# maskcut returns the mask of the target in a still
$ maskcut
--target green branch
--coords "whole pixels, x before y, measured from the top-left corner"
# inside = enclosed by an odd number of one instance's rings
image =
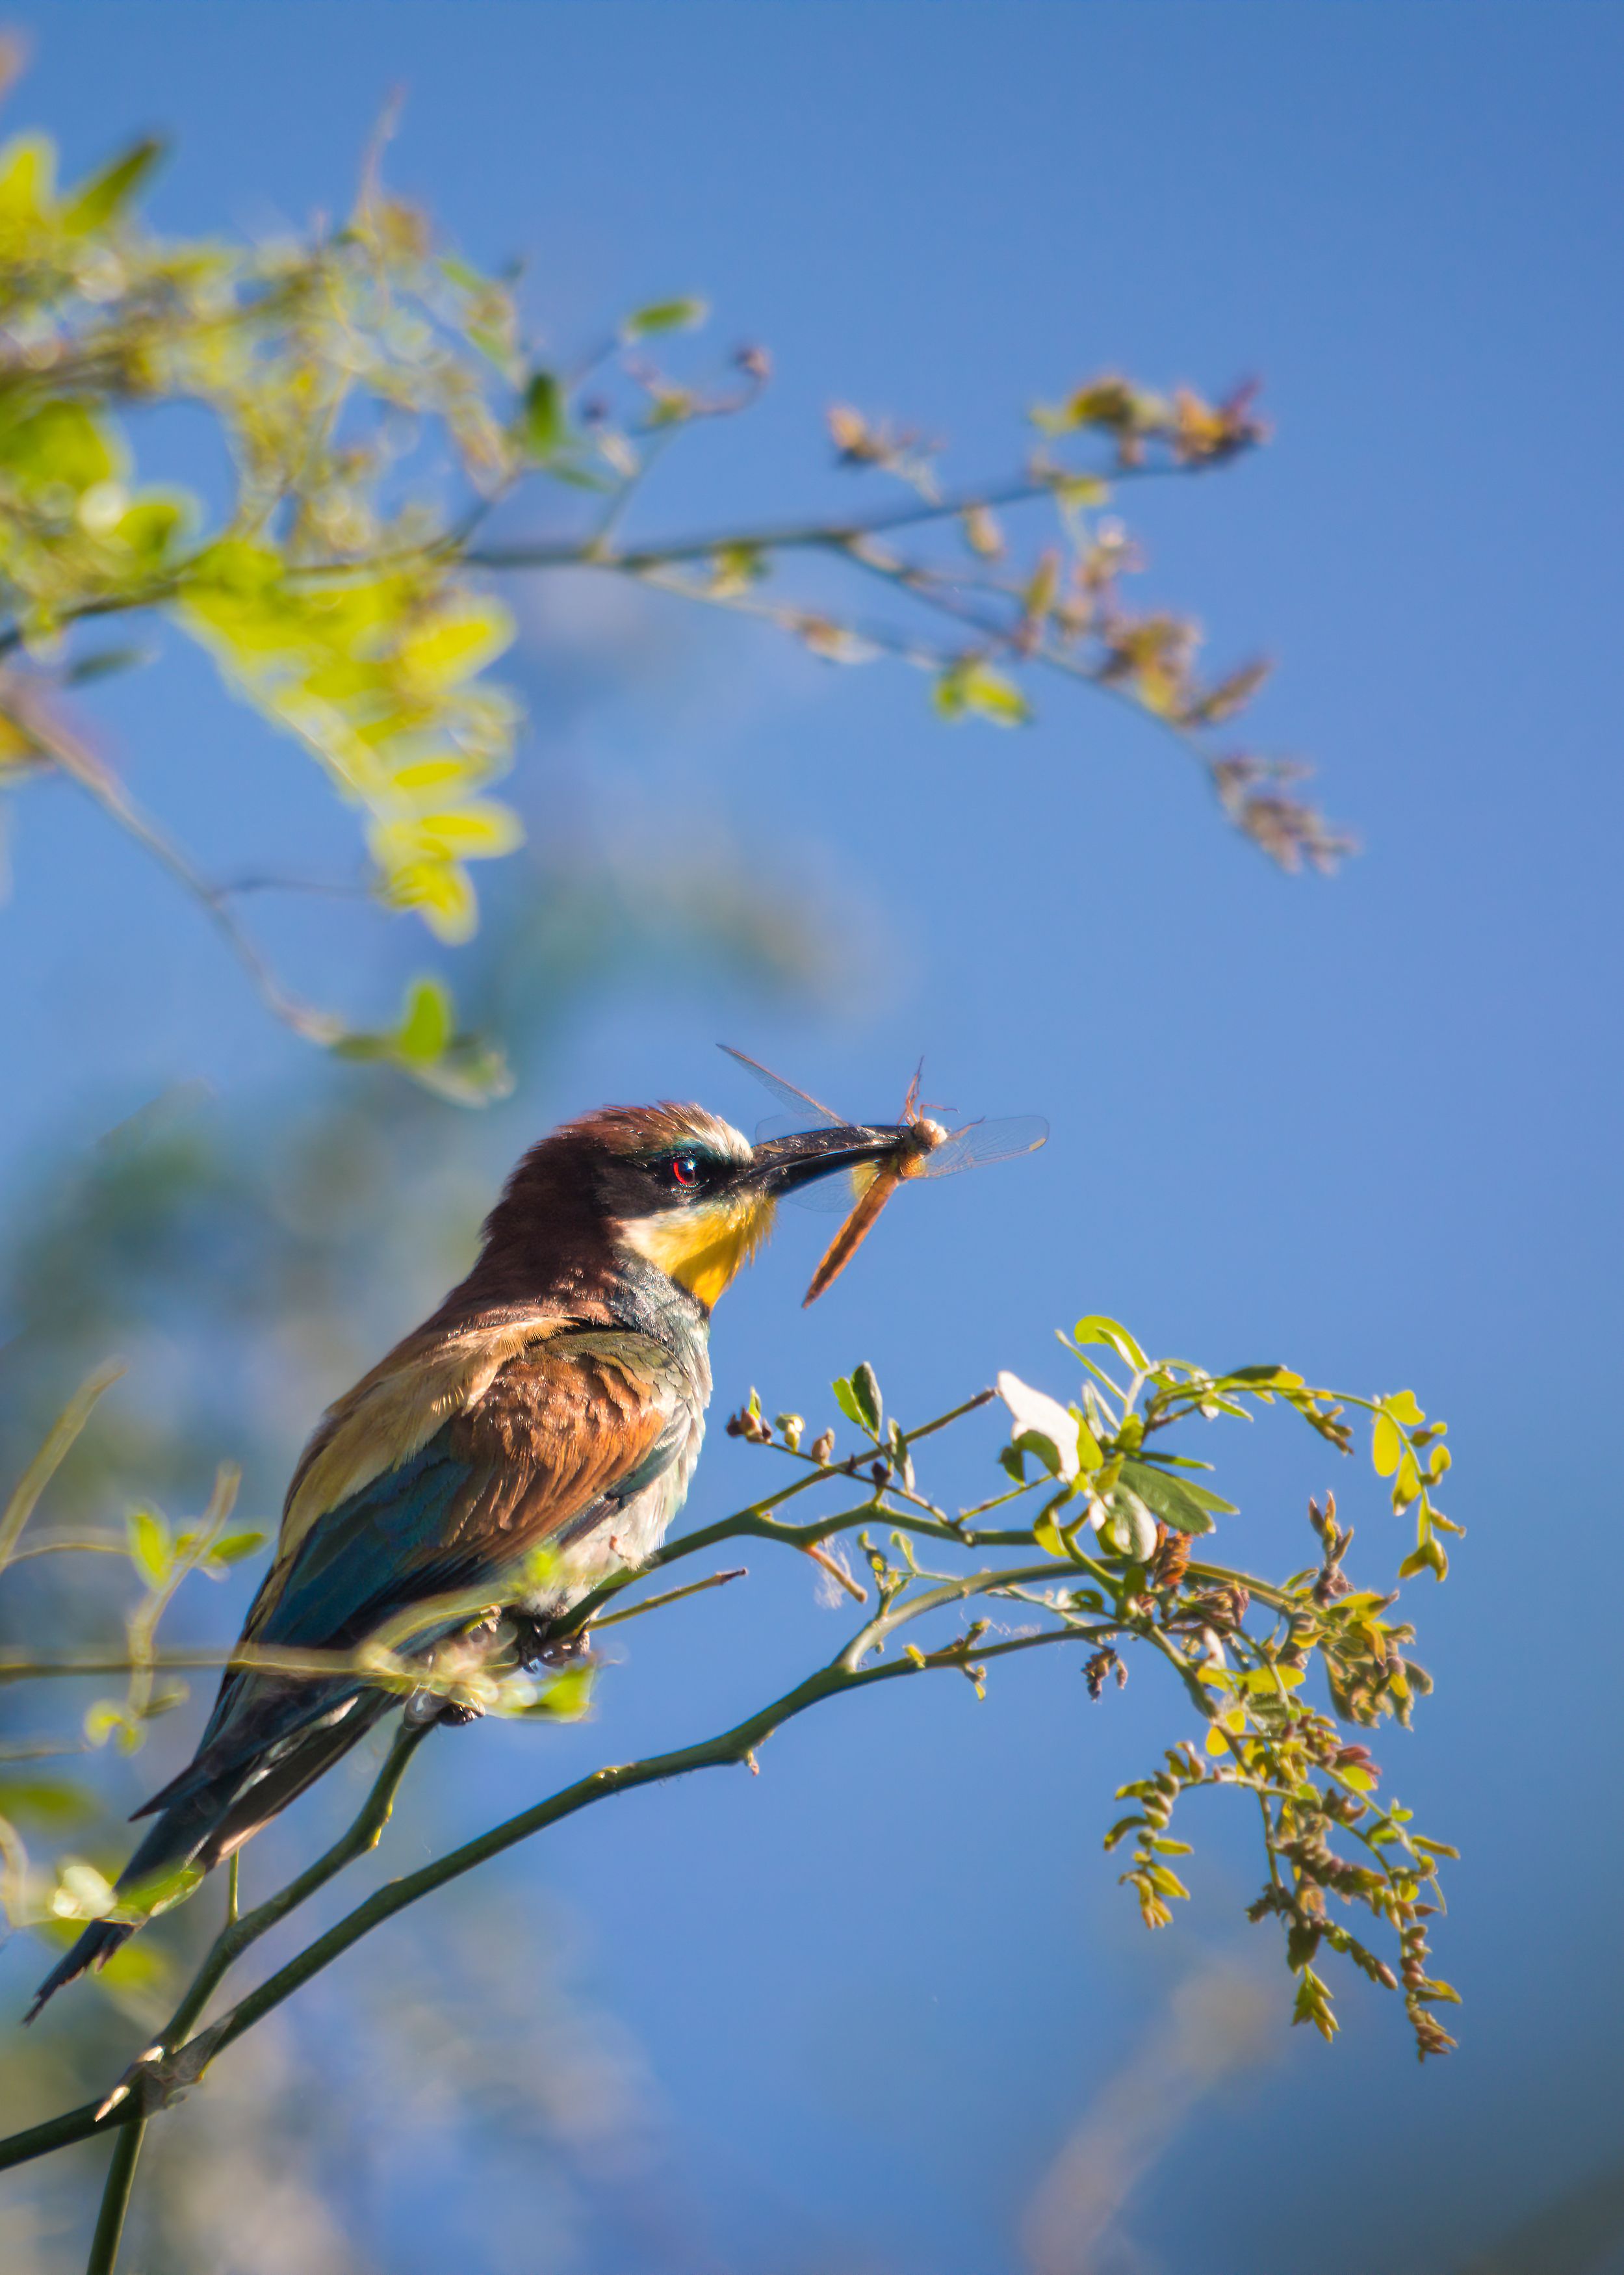
[[[184,2038],[230,1966],[256,1940],[378,1840],[401,1778],[427,1726],[401,1732],[362,1811],[342,1840],[315,1864],[261,1906],[221,1932],[164,2032],[106,2098],[0,2141],[0,2171],[105,2131],[140,2123],[197,2080],[215,2056],[375,1928],[414,1903],[545,1829],[619,1794],[711,1767],[753,1764],[753,1751],[785,1723],[828,1698],[926,1671],[964,1671],[964,1650],[950,1648],[854,1670],[837,1659],[757,1712],[710,1740],[625,1765],[606,1766],[430,1863],[381,1887],[196,2037]],[[981,1659],[1084,1638],[1082,1629],[1062,1628],[1006,1640],[978,1651]],[[979,1575],[961,1593],[993,1593],[999,1582],[1021,1575]]]

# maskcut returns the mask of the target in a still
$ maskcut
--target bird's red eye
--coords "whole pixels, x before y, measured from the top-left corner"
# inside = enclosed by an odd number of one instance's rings
[[[670,1165],[670,1171],[674,1183],[684,1188],[695,1187],[699,1180],[699,1168],[697,1159],[692,1156],[675,1157]]]

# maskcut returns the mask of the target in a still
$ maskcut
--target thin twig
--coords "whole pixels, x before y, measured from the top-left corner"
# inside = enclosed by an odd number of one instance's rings
[[[747,1575],[747,1568],[736,1568],[712,1574],[700,1580],[645,1599],[616,1612],[598,1615],[591,1624],[599,1629],[627,1621],[672,1604],[684,1599],[725,1584]]]
[[[1036,478],[1024,474],[1000,483],[963,489],[934,500],[919,499],[865,516],[831,521],[810,520],[677,538],[610,552],[593,550],[591,540],[472,548],[463,556],[466,565],[495,571],[580,566],[641,573],[649,570],[736,551],[847,550],[866,539],[907,527],[961,518],[977,510],[1006,509],[1054,496],[1060,477]],[[1197,466],[1149,465],[1124,467],[1119,465],[1098,475],[1103,480],[1144,480],[1201,471]]]
[[[746,1763],[775,1729],[827,1698],[924,1672],[964,1671],[964,1646],[931,1655],[906,1656],[851,1669],[838,1657],[786,1694],[724,1733],[693,1746],[600,1770],[442,1857],[384,1886],[193,2039],[178,2042],[200,2014],[217,1984],[240,1953],[376,1840],[410,1754],[427,1729],[403,1728],[366,1807],[344,1838],[316,1864],[255,1910],[222,1931],[159,2042],[110,2096],[0,2142],[0,2171],[132,2120],[180,2082],[191,2083],[215,2056],[377,1926],[434,1891],[548,1827],[616,1795],[706,1768]],[[1084,1638],[1086,1630],[1061,1627],[990,1646],[977,1655],[986,1658]],[[1001,1583],[1031,1576],[1014,1572],[973,1576],[961,1593],[994,1592]]]
[[[114,2143],[95,2229],[87,2264],[86,2275],[113,2275],[132,2191],[134,2175],[145,2134],[145,2120],[139,2120],[125,2126]]]
[[[125,1362],[109,1361],[86,1379],[62,1411],[12,1493],[0,1517],[0,1570],[12,1560],[19,1541],[44,1489],[85,1425],[99,1397],[125,1372]]]
[[[290,994],[228,906],[228,895],[204,878],[180,850],[140,811],[121,782],[83,743],[14,681],[7,692],[7,707],[19,725],[47,758],[79,787],[198,903],[248,975],[261,998],[273,1015],[307,1039],[328,1047],[343,1037],[344,1023]]]

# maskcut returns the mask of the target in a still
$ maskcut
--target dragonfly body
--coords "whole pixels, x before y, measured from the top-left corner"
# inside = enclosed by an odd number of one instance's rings
[[[850,1197],[850,1210],[819,1265],[804,1299],[804,1307],[816,1300],[843,1271],[893,1196],[904,1182],[935,1177],[1036,1150],[1048,1137],[1048,1123],[1038,1115],[971,1123],[954,1130],[918,1111],[918,1074],[908,1088],[892,1151],[862,1165],[841,1182]],[[809,1110],[829,1128],[847,1126],[826,1106],[745,1054],[724,1045],[721,1047],[745,1065],[797,1116]],[[869,1134],[881,1135],[882,1124]]]

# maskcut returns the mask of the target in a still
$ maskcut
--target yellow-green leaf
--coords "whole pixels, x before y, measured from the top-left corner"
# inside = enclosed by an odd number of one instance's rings
[[[173,1548],[168,1523],[157,1512],[144,1508],[132,1510],[125,1520],[129,1553],[140,1575],[154,1587],[161,1586],[168,1579],[173,1564]]]
[[[1372,1433],[1372,1462],[1377,1474],[1386,1477],[1394,1475],[1405,1455],[1405,1442],[1396,1425],[1386,1412],[1383,1411],[1375,1417]]]
[[[9,140],[0,150],[0,233],[19,222],[37,220],[53,196],[55,173],[56,147],[48,136],[30,132]]]
[[[531,456],[542,461],[553,456],[563,444],[566,435],[563,393],[556,375],[547,370],[534,371],[525,389],[522,432],[525,447]]]
[[[146,138],[135,143],[127,152],[67,193],[59,217],[62,228],[71,235],[90,235],[107,227],[144,183],[163,155],[163,144],[154,138]]]
[[[1104,1345],[1115,1350],[1117,1354],[1141,1373],[1150,1372],[1151,1363],[1135,1337],[1119,1322],[1105,1315],[1088,1315],[1077,1321],[1074,1333],[1076,1342],[1082,1346]]]
[[[1051,1556],[1070,1561],[1069,1551],[1052,1514],[1046,1510],[1034,1521],[1032,1531],[1035,1543]]]
[[[631,342],[655,333],[695,328],[705,323],[709,313],[707,303],[700,297],[688,296],[647,305],[627,316],[623,326],[623,336]]]
[[[1002,727],[1014,727],[1030,722],[1031,709],[1020,688],[1003,674],[979,661],[963,661],[950,667],[936,682],[933,699],[937,710],[947,718],[958,719],[972,713]]]
[[[419,843],[432,855],[457,859],[501,858],[515,850],[524,841],[524,830],[516,812],[498,801],[480,800],[453,809],[421,815],[411,825]]]
[[[401,661],[415,679],[436,690],[455,685],[476,675],[512,643],[515,627],[509,611],[495,601],[468,601],[443,610],[408,633],[398,648]]]
[[[396,1047],[401,1056],[410,1061],[426,1062],[441,1057],[455,1029],[454,1010],[449,991],[436,977],[424,977],[413,981],[408,992],[405,1009],[396,1037]]]

